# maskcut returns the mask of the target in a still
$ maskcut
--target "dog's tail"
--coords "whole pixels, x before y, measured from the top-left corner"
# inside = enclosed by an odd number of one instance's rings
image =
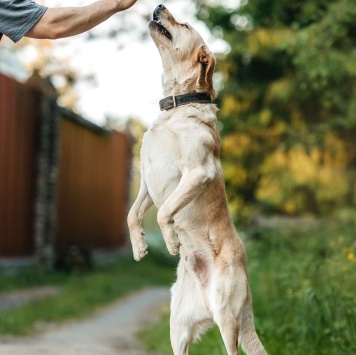
[[[241,327],[239,337],[239,344],[241,344],[242,348],[247,355],[268,355],[264,348],[256,332],[254,324],[254,318],[252,308],[252,302],[251,297],[249,292],[249,296],[247,299],[243,310]]]

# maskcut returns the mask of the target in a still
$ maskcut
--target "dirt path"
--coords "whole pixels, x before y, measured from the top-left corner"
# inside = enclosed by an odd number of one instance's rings
[[[169,305],[169,292],[167,288],[151,288],[146,289],[119,301],[106,308],[90,318],[53,327],[49,330],[38,336],[26,338],[0,338],[0,355],[7,355],[119,355],[148,355],[148,353],[141,350],[139,342],[135,336],[138,331],[157,319],[161,308]]]
[[[22,290],[16,290],[18,291],[0,293],[0,312],[6,310],[14,309],[19,307],[33,300],[38,300],[42,298],[46,298],[47,297],[56,295],[59,291],[59,287],[47,286],[41,286]]]

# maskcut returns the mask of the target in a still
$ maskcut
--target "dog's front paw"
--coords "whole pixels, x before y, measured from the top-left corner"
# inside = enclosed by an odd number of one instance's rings
[[[130,237],[132,245],[134,260],[139,261],[145,257],[148,253],[147,250],[148,246],[144,238],[145,233],[142,228],[140,232],[132,233],[131,232]]]
[[[144,242],[145,243],[140,243],[137,245],[133,246],[133,251],[134,259],[137,261],[139,261],[143,259],[148,253],[147,249],[148,247],[148,245]]]
[[[179,252],[180,246],[180,242],[178,236],[177,236],[172,224],[171,224],[164,227],[161,227],[162,232],[164,240],[165,240],[166,246],[168,250],[171,255],[177,255]]]
[[[180,242],[174,228],[174,223],[172,218],[162,207],[158,212],[157,218],[158,224],[159,224],[168,250],[171,255],[175,255],[179,254]]]
[[[132,247],[133,251],[134,259],[137,261],[139,261],[145,257],[148,253],[147,249],[148,247],[149,246],[145,243],[141,243],[143,244],[137,245]]]
[[[168,250],[171,255],[177,255],[179,253],[180,245],[179,239],[176,236],[176,238],[172,240],[166,241],[166,245]]]

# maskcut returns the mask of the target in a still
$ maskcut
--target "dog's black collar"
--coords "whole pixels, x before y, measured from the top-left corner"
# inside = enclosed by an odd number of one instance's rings
[[[179,106],[191,103],[211,103],[212,101],[211,96],[207,93],[189,93],[191,94],[186,94],[174,96],[169,96],[159,101],[160,109],[162,111],[171,109],[176,107]]]

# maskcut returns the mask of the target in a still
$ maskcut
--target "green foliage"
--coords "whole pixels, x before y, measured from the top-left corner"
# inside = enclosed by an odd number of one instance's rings
[[[321,1],[315,0],[292,2],[285,0],[275,2],[260,0],[236,2],[236,8],[226,8],[213,1],[207,3],[197,0],[199,7],[198,16],[209,26],[213,33],[220,34],[230,47],[229,53],[218,60],[218,69],[222,74],[223,88],[219,94],[220,118],[222,125],[222,158],[229,198],[233,213],[244,218],[250,215],[252,206],[268,207],[266,211],[296,214],[306,213],[327,214],[342,206],[355,206],[356,202],[354,174],[356,170],[356,146],[354,138],[356,134],[356,48],[356,3],[348,0]],[[284,167],[280,166],[280,159],[284,160]],[[330,185],[334,191],[330,194]]]
[[[251,240],[247,243],[248,266],[255,318],[256,329],[269,354],[278,355],[286,354],[297,355],[305,354],[312,355],[321,354],[326,355],[343,354],[350,355],[356,353],[356,301],[353,293],[356,288],[356,275],[354,271],[356,264],[356,224],[322,223],[312,229],[279,231],[251,229],[248,234]],[[170,353],[168,315],[162,321],[142,336],[148,349],[164,354]],[[218,329],[215,328],[204,336],[199,344],[192,346],[191,355],[215,355],[226,354]]]
[[[0,334],[24,334],[33,330],[37,322],[56,322],[80,317],[88,314],[98,307],[113,301],[127,293],[148,285],[166,285],[173,281],[174,275],[174,268],[158,264],[155,260],[148,256],[140,263],[134,262],[131,255],[114,265],[100,268],[94,271],[83,274],[70,275],[56,272],[44,274],[34,270],[27,273],[13,276],[0,276],[1,285],[6,285],[1,289],[12,290],[25,287],[44,285],[56,285],[61,288],[59,294],[42,300],[36,301],[17,309],[1,312],[0,321]]]
[[[293,354],[353,354],[356,350],[356,321],[354,290],[356,286],[356,278],[353,271],[355,266],[355,224],[341,229],[340,226],[327,224],[326,228],[320,227],[302,233],[298,231],[291,231],[287,233],[264,233],[261,239],[254,248],[250,248],[250,268],[251,282],[254,286],[254,305],[259,331],[271,354],[282,354],[287,352]]]

